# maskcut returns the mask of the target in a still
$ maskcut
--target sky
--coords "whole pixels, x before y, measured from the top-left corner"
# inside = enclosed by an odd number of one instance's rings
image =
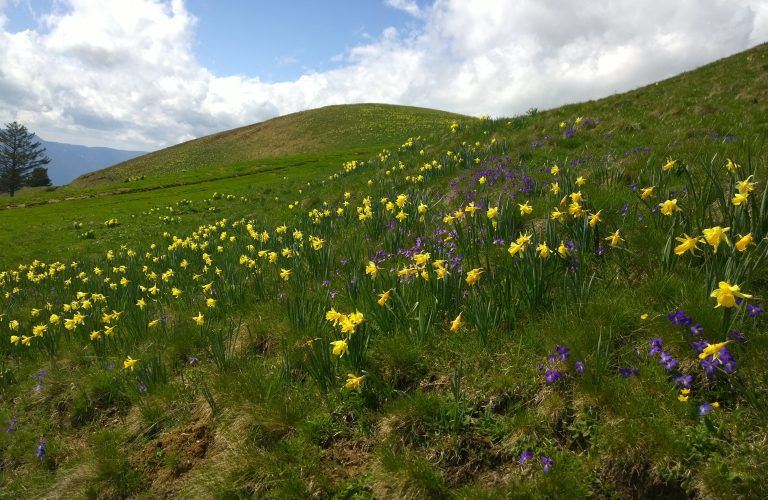
[[[768,38],[768,0],[613,0],[606,2],[551,0],[281,0],[0,0],[0,122],[18,121],[46,140],[82,145],[151,151],[213,133],[304,110],[335,104],[373,102],[427,107],[472,115],[513,116],[531,108],[546,109],[621,92],[667,78],[765,42]]]

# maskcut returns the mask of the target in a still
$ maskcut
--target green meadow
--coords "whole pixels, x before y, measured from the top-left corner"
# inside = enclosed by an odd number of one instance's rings
[[[764,45],[660,82],[602,99],[508,117],[471,117],[417,108],[377,105],[336,106],[291,115],[168,148],[86,176],[58,189],[28,191],[0,201],[0,448],[0,498],[256,498],[397,499],[596,498],[761,498],[768,489],[765,430],[768,425],[768,340],[764,310],[768,288],[768,175],[764,137],[768,131],[768,47]]]

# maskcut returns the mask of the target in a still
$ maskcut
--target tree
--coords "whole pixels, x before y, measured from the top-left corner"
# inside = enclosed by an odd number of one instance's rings
[[[15,191],[26,185],[31,176],[30,171],[36,168],[50,163],[50,159],[44,155],[45,149],[38,149],[41,143],[33,141],[35,134],[27,131],[26,127],[14,121],[6,126],[6,130],[0,130],[0,187],[9,192],[12,198]]]
[[[28,181],[26,185],[30,187],[47,187],[52,185],[52,181],[50,179],[48,175],[48,169],[43,167],[35,167],[32,171]]]

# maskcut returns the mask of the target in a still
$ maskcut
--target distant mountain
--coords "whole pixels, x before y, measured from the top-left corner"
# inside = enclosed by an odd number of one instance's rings
[[[35,135],[35,140],[40,142],[42,147],[46,148],[45,155],[52,160],[47,166],[49,176],[53,184],[59,186],[67,184],[79,176],[117,164],[147,154],[147,152],[137,151],[127,151],[101,147],[90,147],[46,141]]]

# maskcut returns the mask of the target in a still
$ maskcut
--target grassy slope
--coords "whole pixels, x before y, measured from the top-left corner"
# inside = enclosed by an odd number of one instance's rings
[[[139,157],[102,170],[84,175],[70,183],[70,187],[87,187],[122,181],[126,178],[171,173],[257,159],[300,155],[355,148],[386,147],[397,145],[409,135],[427,134],[450,125],[454,119],[467,118],[462,115],[422,108],[377,104],[357,104],[332,106],[286,115],[263,122],[197,139]]]
[[[240,178],[0,212],[3,227],[21,250],[2,260],[5,268],[39,257],[47,261],[88,255],[85,245],[95,244],[93,253],[125,244],[143,254],[151,243],[166,246],[165,230],[184,238],[197,226],[221,220],[255,219],[256,228],[269,230],[283,223],[328,238],[336,249],[330,287],[342,292],[330,305],[345,312],[358,306],[346,287],[371,254],[392,243],[390,233],[364,229],[354,220],[331,231],[312,225],[305,213],[327,202],[334,210],[351,190],[352,209],[368,194],[376,199],[407,191],[412,199],[431,193],[430,214],[460,206],[475,191],[496,201],[501,185],[480,187],[463,164],[416,187],[403,179],[433,159],[445,162],[445,150],[460,151],[465,159],[511,156],[538,179],[552,180],[540,167],[583,159],[569,170],[589,180],[582,189],[595,209],[603,209],[605,232],[620,227],[632,255],[609,251],[605,260],[586,253],[582,264],[597,275],[593,293],[584,301],[571,301],[558,273],[545,307],[527,313],[522,305],[514,329],[499,328],[484,345],[473,332],[471,295],[440,313],[427,343],[417,343],[400,333],[380,331],[372,339],[366,367],[386,388],[367,380],[364,393],[333,391],[323,399],[302,364],[306,340],[329,334],[328,325],[305,329],[287,319],[286,304],[298,296],[295,282],[278,279],[273,265],[265,268],[268,296],[221,300],[220,327],[226,317],[245,318],[232,368],[217,369],[209,347],[189,319],[200,307],[189,298],[152,303],[150,320],[163,314],[176,318],[159,333],[113,347],[103,361],[95,361],[86,340],[64,343],[57,357],[27,355],[19,366],[6,358],[6,378],[18,381],[2,388],[0,419],[4,426],[18,416],[17,430],[0,436],[4,498],[43,496],[107,498],[174,496],[217,498],[389,498],[575,498],[588,493],[599,498],[753,498],[766,489],[765,411],[729,384],[707,387],[687,336],[667,322],[666,313],[681,308],[703,326],[708,340],[720,329],[721,309],[713,309],[703,269],[706,261],[685,255],[671,271],[660,271],[660,250],[667,237],[668,220],[646,210],[628,186],[659,170],[668,155],[689,165],[699,187],[705,184],[701,163],[717,165],[719,178],[726,156],[755,168],[759,192],[768,178],[763,140],[767,128],[768,65],[765,45],[696,70],[628,93],[517,118],[466,122],[458,134],[445,133],[335,181],[322,183],[331,168],[316,172],[295,167],[286,182],[279,174],[244,187]],[[765,402],[768,344],[762,319],[737,326],[750,339],[739,352],[738,380],[747,381]],[[120,363],[128,354],[146,361],[158,353],[171,371],[170,383],[153,386],[143,395],[127,383],[114,383],[106,363]],[[691,402],[681,403],[658,359],[646,355],[649,338],[663,337],[665,346],[695,378]],[[589,373],[552,385],[544,383],[536,364],[545,363],[554,343],[572,347],[572,359],[585,359]],[[518,218],[520,231],[539,230],[559,197],[544,193],[529,196],[534,215]],[[469,418],[455,432],[450,381],[458,359],[463,359],[463,391]],[[668,179],[690,221],[693,202],[681,169]],[[98,239],[78,243],[66,225],[89,214]],[[540,464],[521,466],[516,459],[526,449],[555,458],[552,473],[543,475]],[[11,316],[29,324],[28,309],[41,303],[32,296],[15,309],[0,301],[6,314],[0,333]],[[229,274],[243,248],[225,243],[225,254],[213,258]],[[286,338],[293,379],[291,387],[281,386],[282,338]],[[714,432],[697,414],[697,404],[719,400],[723,409],[710,414]],[[148,207],[175,207],[183,221],[160,222]],[[594,352],[611,336],[611,349],[602,378],[595,378],[602,358]],[[762,272],[747,292],[763,299],[768,293],[768,277]],[[459,334],[448,333],[449,321],[462,309],[466,325]],[[491,267],[510,264],[505,245],[492,252]],[[198,287],[179,267],[176,284],[190,294]],[[48,456],[40,462],[33,453],[39,439],[48,439]],[[621,379],[618,367],[639,367],[642,378]],[[573,125],[577,116],[600,118],[594,129]],[[118,213],[122,226],[104,230],[100,221]],[[174,263],[143,261],[159,273],[179,262],[169,251]],[[35,393],[32,375],[44,367],[43,390]],[[132,283],[146,282],[137,264],[129,266]],[[570,140],[561,137],[560,122],[579,130]],[[409,260],[397,256],[381,266],[402,268]],[[616,159],[606,170],[598,159],[609,150]],[[488,268],[480,283],[488,294],[493,279]],[[235,195],[233,200],[207,198],[214,190]],[[419,299],[400,285],[395,285],[411,305]],[[306,287],[323,290],[320,280],[305,276]],[[697,222],[674,233],[699,234]],[[240,241],[251,242],[246,233],[227,227]],[[39,223],[64,216],[52,230]],[[436,248],[431,225],[423,240]],[[207,448],[190,449],[190,434]],[[372,309],[361,308],[375,332]],[[435,190],[457,197],[435,201]],[[188,366],[190,356],[200,357],[200,367]],[[195,200],[186,207],[174,203],[184,197]],[[323,295],[313,292],[306,299],[323,302]],[[282,301],[274,300],[276,290],[289,293]],[[626,218],[615,212],[630,202]],[[111,266],[102,256],[91,265]],[[224,286],[211,272],[205,279]],[[287,208],[297,200],[302,211]],[[280,268],[297,264],[281,259]],[[398,175],[398,160],[407,167]]]

